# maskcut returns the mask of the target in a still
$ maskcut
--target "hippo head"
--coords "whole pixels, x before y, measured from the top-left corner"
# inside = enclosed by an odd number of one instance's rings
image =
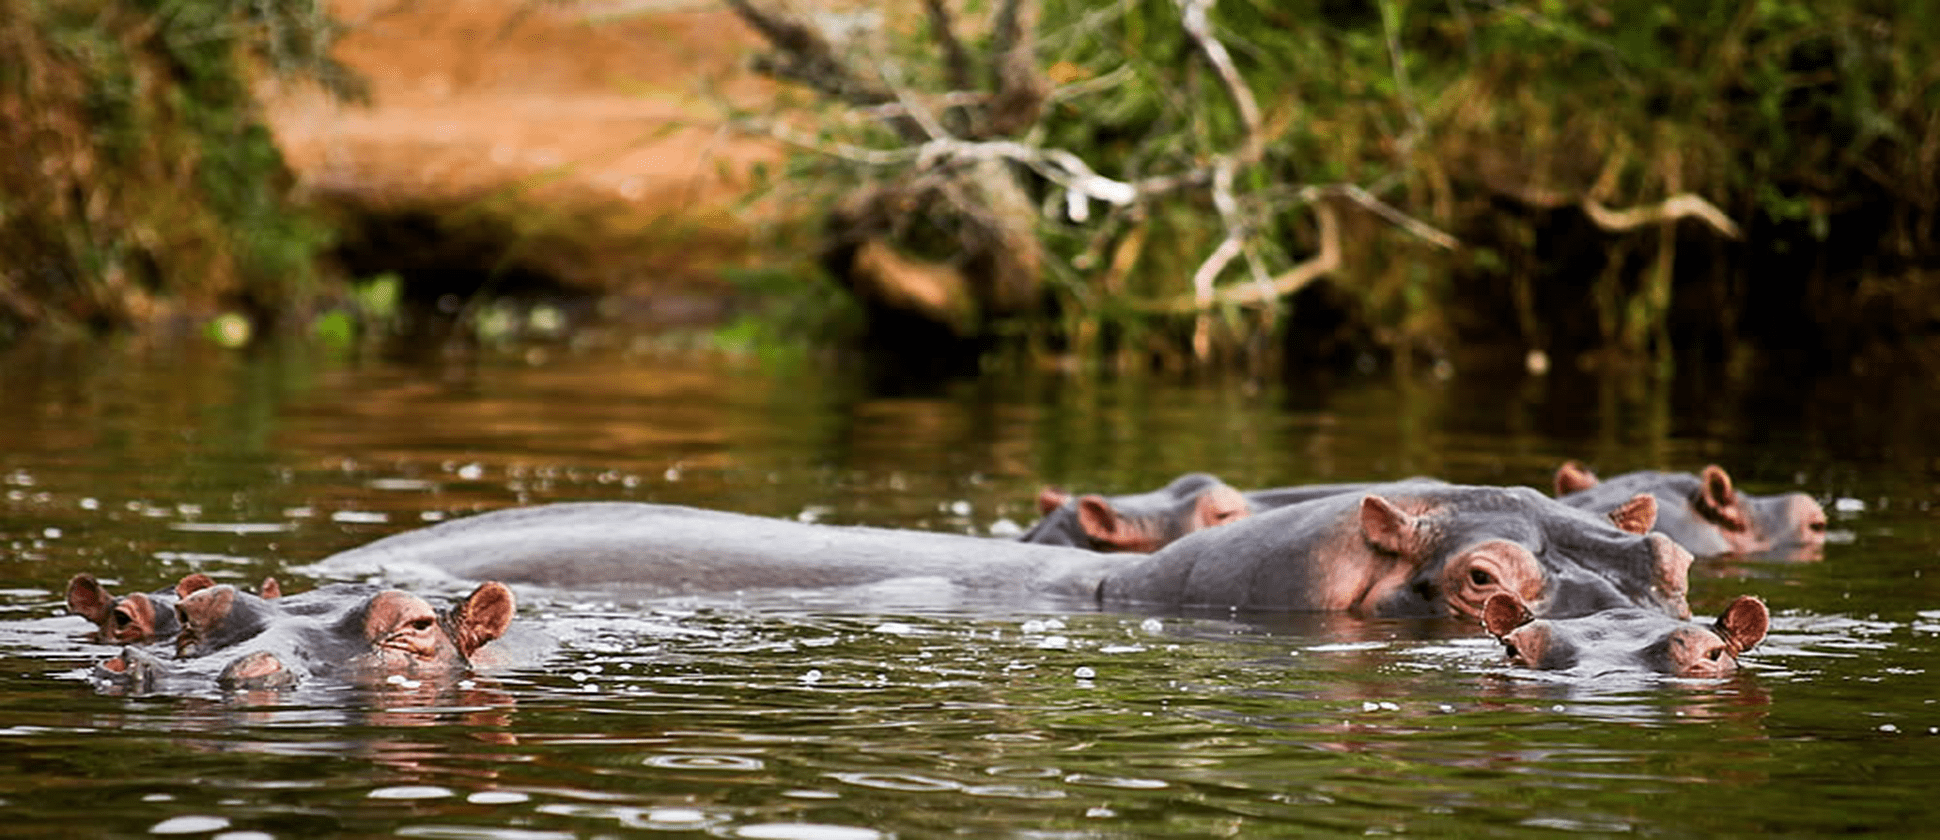
[[[1361,499],[1360,532],[1372,547],[1407,562],[1413,576],[1393,587],[1378,614],[1420,614],[1408,603],[1445,601],[1448,612],[1459,617],[1478,618],[1493,595],[1508,594],[1545,617],[1578,616],[1620,607],[1645,608],[1682,619],[1690,615],[1686,594],[1692,555],[1661,534],[1646,533],[1655,521],[1656,502],[1642,493],[1601,518],[1555,502],[1528,488],[1430,488],[1425,495],[1390,499],[1372,493]]]
[[[281,688],[298,683],[302,677],[297,670],[307,664],[357,683],[377,683],[392,677],[411,679],[441,678],[466,670],[471,656],[483,645],[502,636],[515,613],[515,599],[510,589],[500,582],[486,582],[452,608],[441,613],[420,597],[394,589],[377,592],[333,621],[302,637],[293,662],[269,649],[253,650],[231,661],[218,676],[218,685],[233,689]]]
[[[1722,554],[1774,554],[1801,558],[1814,557],[1823,549],[1827,527],[1827,514],[1811,496],[1796,492],[1769,496],[1758,496],[1737,491],[1729,474],[1717,465],[1707,465],[1699,474],[1647,472],[1629,474],[1610,480],[1610,485],[1621,485],[1619,492],[1648,492],[1658,495],[1668,512],[1657,528],[1694,552],[1705,555]],[[1554,484],[1559,497],[1581,494],[1590,499],[1600,498],[1590,492],[1605,485],[1593,473],[1572,460],[1559,467]]]
[[[1252,511],[1243,495],[1214,476],[1191,472],[1170,482],[1166,487],[1146,493],[1109,497],[1089,493],[1073,499],[1070,494],[1048,487],[1039,492],[1038,506],[1043,519],[1022,537],[1022,541],[1083,547],[1106,552],[1152,552],[1187,534],[1247,517]]]
[[[92,574],[80,573],[70,579],[66,593],[66,603],[70,612],[88,619],[96,625],[94,640],[105,643],[136,644],[170,637],[176,634],[179,627],[173,607],[176,600],[200,589],[215,585],[210,578],[200,572],[185,576],[172,590],[154,593],[136,593],[116,598]]]
[[[175,604],[174,613],[180,629],[175,640],[177,656],[183,658],[198,656],[235,645],[256,635],[266,628],[278,614],[266,599],[248,594],[228,584],[204,587],[187,595]]]
[[[1670,618],[1656,611],[1624,608],[1568,619],[1535,619],[1525,604],[1508,593],[1497,593],[1486,602],[1481,619],[1487,631],[1503,644],[1508,658],[1517,665],[1538,670],[1575,670],[1591,676],[1614,671],[1647,671],[1681,677],[1718,678],[1735,671],[1738,656],[1763,640],[1769,628],[1769,612],[1761,600],[1745,595],[1732,602],[1712,625]]]

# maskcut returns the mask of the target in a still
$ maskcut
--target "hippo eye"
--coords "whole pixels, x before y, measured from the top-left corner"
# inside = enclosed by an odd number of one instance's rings
[[[428,630],[434,623],[434,619],[426,617],[414,620],[411,624],[412,629],[419,631]]]
[[[124,612],[118,610],[113,613],[115,623],[117,627],[125,627],[133,621],[132,617]]]
[[[1708,651],[1706,655],[1709,660],[1714,661],[1719,661],[1724,651],[1722,647],[1714,647]]]
[[[1488,586],[1494,582],[1494,578],[1487,572],[1480,569],[1472,569],[1469,573],[1469,579],[1472,584],[1476,586]]]
[[[1823,521],[1813,521],[1807,524],[1810,531],[1822,533],[1827,530],[1827,523]]]

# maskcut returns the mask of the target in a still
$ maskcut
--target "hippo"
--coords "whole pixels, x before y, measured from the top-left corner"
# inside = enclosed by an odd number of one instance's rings
[[[1735,490],[1731,477],[1718,465],[1706,466],[1700,474],[1639,471],[1603,480],[1572,460],[1559,467],[1554,480],[1556,496],[1562,503],[1594,512],[1606,510],[1639,492],[1656,496],[1659,510],[1656,528],[1697,556],[1754,555],[1795,559],[1815,558],[1822,552],[1826,537],[1827,517],[1822,507],[1808,495],[1795,492],[1771,496],[1757,496]]]
[[[1485,629],[1502,643],[1510,662],[1537,670],[1574,670],[1590,677],[1614,671],[1647,671],[1681,677],[1716,678],[1730,674],[1737,668],[1737,657],[1765,639],[1771,619],[1766,605],[1756,597],[1741,596],[1733,601],[1712,625],[1675,619],[1653,610],[1614,609],[1569,619],[1536,619],[1522,602],[1508,593],[1497,593],[1485,602],[1482,619]]]
[[[1190,532],[1222,524],[1250,515],[1251,509],[1240,493],[1213,475],[1188,472],[1155,491],[1107,497],[1095,494],[1076,496],[1046,486],[1038,495],[1038,507],[1043,518],[1018,539],[1031,543],[1082,547],[1096,551],[1149,553]]]
[[[1654,501],[1644,495],[1617,518],[1632,530],[1548,499],[1533,490],[1458,486],[1420,482],[1377,486],[1375,492],[1318,499],[1192,534],[1150,555],[1128,559],[1081,549],[939,533],[813,524],[670,505],[622,502],[568,503],[498,511],[399,534],[321,560],[312,570],[324,576],[440,576],[609,591],[624,585],[662,594],[869,586],[895,580],[929,579],[981,597],[1048,598],[1103,606],[1222,607],[1304,611],[1336,610],[1365,615],[1478,615],[1487,594],[1513,590],[1547,615],[1577,615],[1612,606],[1647,606],[1683,616],[1688,555],[1663,536],[1643,537]]]
[[[1335,495],[1364,492],[1376,482],[1303,485],[1240,492],[1207,473],[1187,473],[1155,491],[1114,496],[1090,494],[1075,497],[1049,486],[1040,491],[1037,504],[1044,518],[1018,538],[1024,542],[1085,547],[1098,551],[1151,553],[1192,532],[1236,521],[1252,514]],[[1427,482],[1434,479],[1416,478],[1407,481]]]
[[[91,638],[102,643],[139,643],[171,639],[180,629],[174,609],[176,601],[194,592],[215,585],[214,580],[201,573],[188,574],[173,586],[149,593],[134,593],[116,598],[92,574],[80,573],[70,579],[66,593],[68,612],[87,618],[98,628]],[[280,587],[274,577],[266,579],[259,590],[260,597],[268,599],[280,597]]]
[[[217,624],[228,618],[230,629],[256,626],[254,634],[202,635],[177,662],[168,663],[137,647],[125,647],[122,654],[95,667],[96,677],[105,684],[138,693],[159,690],[167,681],[206,682],[213,673],[216,685],[225,689],[270,689],[291,687],[311,676],[328,676],[363,685],[398,678],[410,680],[446,678],[465,671],[481,648],[505,634],[517,605],[511,590],[503,582],[486,581],[450,609],[440,612],[419,596],[398,590],[374,590],[360,596],[341,589],[332,593],[333,609],[284,614],[248,600],[249,596],[225,586],[206,588],[182,600],[196,620]],[[248,612],[247,620],[236,620],[239,612]]]
[[[1655,517],[1655,499],[1642,493],[1602,518],[1558,503],[1529,488],[1479,487],[1410,480],[1288,505],[1232,524],[1191,534],[1145,559],[1121,566],[1100,583],[1101,600],[1250,608],[1327,610],[1386,617],[1449,615],[1479,617],[1488,596],[1500,592],[1515,594],[1544,617],[1578,616],[1616,607],[1635,607],[1688,618],[1686,591],[1691,555],[1664,536],[1648,533]]]

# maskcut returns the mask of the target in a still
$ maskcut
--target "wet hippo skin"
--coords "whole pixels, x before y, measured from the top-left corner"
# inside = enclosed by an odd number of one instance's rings
[[[1479,615],[1489,594],[1511,592],[1543,617],[1581,615],[1619,606],[1641,607],[1680,617],[1689,616],[1685,595],[1691,555],[1660,535],[1647,535],[1655,502],[1640,496],[1605,518],[1564,506],[1529,488],[1471,487],[1413,480],[1301,502],[1188,536],[1145,559],[1130,562],[1106,576],[1099,592],[1106,601],[1341,611],[1370,616]]]
[[[97,628],[91,636],[96,642],[132,644],[169,640],[176,636],[180,628],[176,606],[180,600],[196,592],[216,585],[215,581],[202,573],[190,573],[171,587],[149,593],[136,593],[119,597],[113,596],[91,573],[79,573],[70,579],[66,594],[68,611],[94,622]],[[261,599],[280,598],[280,587],[275,578],[266,578],[259,589]]]
[[[1367,482],[1303,485],[1240,492],[1207,473],[1189,473],[1152,492],[1118,495],[1087,494],[1076,496],[1048,487],[1041,491],[1037,501],[1043,518],[1019,538],[1023,542],[1083,547],[1098,551],[1154,552],[1190,533],[1239,520],[1253,514],[1336,495],[1363,492],[1381,483]],[[1408,482],[1439,482],[1426,478],[1412,478]]]
[[[1645,671],[1683,677],[1710,678],[1726,676],[1736,669],[1738,656],[1763,640],[1770,626],[1769,612],[1761,600],[1743,595],[1731,603],[1715,622],[1708,624],[1674,619],[1652,610],[1615,609],[1569,619],[1537,619],[1513,596],[1497,593],[1485,604],[1483,626],[1504,645],[1505,652],[1512,663],[1537,670],[1574,670],[1588,676],[1620,671]]]
[[[1562,465],[1554,478],[1558,501],[1593,512],[1602,512],[1638,493],[1649,493],[1658,499],[1658,518],[1655,528],[1698,556],[1761,555],[1791,559],[1816,559],[1823,550],[1827,521],[1825,511],[1813,498],[1799,492],[1762,496],[1737,491],[1731,478],[1720,466],[1707,466],[1700,474],[1642,471],[1602,480],[1573,460]]]
[[[1037,496],[1041,520],[1018,538],[1023,542],[1081,547],[1097,551],[1151,552],[1191,532],[1241,519],[1252,511],[1246,499],[1237,491],[1209,473],[1188,473],[1173,480],[1163,488],[1143,493],[1108,496],[1089,494],[1076,496],[1048,487]]]
[[[437,575],[584,589],[624,585],[671,593],[861,586],[901,578],[932,578],[982,593],[1083,599],[1106,604],[1235,607],[1269,610],[1338,610],[1367,615],[1477,614],[1488,593],[1513,590],[1545,615],[1579,614],[1613,606],[1643,605],[1680,615],[1689,556],[1665,539],[1621,531],[1608,520],[1557,504],[1534,490],[1461,487],[1422,482],[1381,486],[1392,499],[1367,494],[1330,497],[1197,532],[1150,556],[1126,558],[1078,549],[918,531],[819,525],[683,507],[635,503],[574,503],[499,511],[393,536],[324,559],[316,570],[333,575]]]
[[[299,611],[280,611],[228,586],[207,587],[181,600],[185,626],[176,662],[167,662],[135,646],[96,668],[97,678],[126,689],[151,692],[171,678],[191,685],[209,681],[228,689],[284,688],[319,674],[359,684],[397,677],[416,679],[444,677],[464,671],[482,647],[503,635],[516,612],[513,593],[501,583],[488,581],[444,612],[414,594],[355,585],[324,589]]]

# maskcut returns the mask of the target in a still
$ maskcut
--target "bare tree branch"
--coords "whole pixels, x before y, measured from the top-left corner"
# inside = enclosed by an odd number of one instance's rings
[[[1600,228],[1607,231],[1620,232],[1655,223],[1694,217],[1727,238],[1736,239],[1741,237],[1740,229],[1724,212],[1703,198],[1691,193],[1680,193],[1654,205],[1645,205],[1618,210],[1609,209],[1594,199],[1584,198],[1579,205],[1585,214]]]
[[[1284,272],[1264,286],[1257,283],[1230,286],[1220,290],[1209,300],[1202,302],[1196,293],[1147,303],[1143,308],[1148,311],[1177,314],[1200,312],[1219,305],[1259,305],[1292,294],[1317,279],[1338,270],[1342,264],[1339,228],[1337,212],[1329,202],[1319,201],[1312,204],[1319,227],[1320,249],[1317,254]]]
[[[1264,139],[1260,111],[1254,94],[1239,73],[1224,45],[1212,35],[1208,12],[1215,0],[1178,0],[1181,6],[1183,28],[1200,48],[1234,101],[1245,135],[1237,152],[1233,155],[1241,165],[1249,165],[1257,161],[1264,150]]]

